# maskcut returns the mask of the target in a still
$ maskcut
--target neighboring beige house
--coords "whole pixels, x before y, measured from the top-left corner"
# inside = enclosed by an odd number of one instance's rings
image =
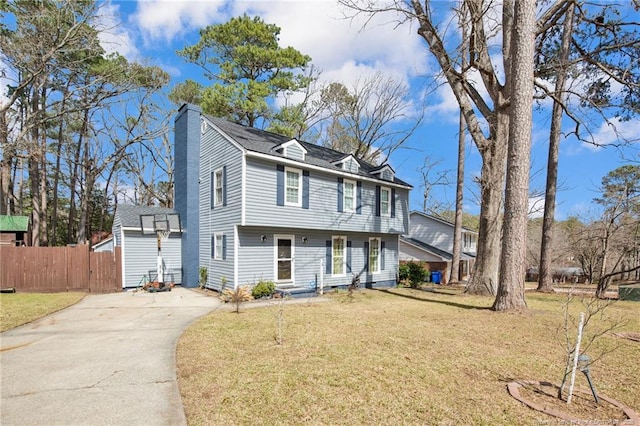
[[[441,271],[444,284],[448,279],[452,261],[454,225],[446,220],[417,211],[411,211],[409,218],[409,234],[401,237],[399,258],[400,262],[413,261],[421,261],[427,263],[430,271]],[[462,228],[462,250],[459,275],[461,281],[467,280],[473,268],[475,261],[478,235],[476,231]]]

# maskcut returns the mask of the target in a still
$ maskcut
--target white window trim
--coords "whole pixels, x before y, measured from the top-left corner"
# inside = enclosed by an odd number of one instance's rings
[[[369,267],[369,272],[373,274],[380,273],[381,271],[381,238],[377,237],[369,237],[369,253],[367,253],[368,259],[367,259]],[[377,260],[377,270],[372,270],[371,258],[371,254],[373,245],[373,241],[377,241],[377,247],[378,251]]]
[[[276,283],[284,283],[295,282],[295,235],[291,235],[273,234],[274,256],[274,272],[273,276]],[[286,240],[284,239],[291,240],[291,280],[278,280],[278,239]]]
[[[357,198],[357,186],[356,181],[349,180],[345,179],[344,181],[343,179],[343,211],[346,212],[355,212],[356,210]],[[353,202],[351,210],[347,208],[346,197],[347,193],[346,188],[348,183],[352,185],[353,187],[353,191],[352,196]]]
[[[284,205],[289,206],[302,207],[302,197],[303,177],[302,170],[294,168],[285,167],[284,172]],[[288,187],[288,183],[287,174],[290,172],[298,174],[298,199],[296,203],[288,201],[287,192]]]
[[[222,167],[214,170],[214,189],[213,193],[214,203],[213,202],[214,207],[222,206],[224,202],[224,190],[225,192],[224,183],[224,170]],[[219,201],[217,200],[218,178],[218,173],[220,173],[220,178],[221,198]]]
[[[224,248],[223,233],[214,233],[214,260],[223,260],[223,252]]]
[[[381,186],[380,189],[380,216],[386,217],[390,217],[391,215],[391,203],[394,201],[390,198],[392,197],[392,192],[390,188]],[[388,208],[386,213],[384,212],[382,207],[383,203],[383,198],[382,194],[385,190],[388,194],[388,199],[387,204]]]
[[[346,236],[332,236],[331,255],[331,274],[334,276],[342,276],[346,275],[347,251],[347,240]],[[337,274],[334,273],[334,242],[337,238],[343,241],[343,252],[342,259],[343,257],[342,266],[342,272]]]

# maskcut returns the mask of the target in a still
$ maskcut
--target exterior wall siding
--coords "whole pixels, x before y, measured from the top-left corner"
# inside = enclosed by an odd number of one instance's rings
[[[149,278],[149,271],[156,271],[157,265],[157,240],[155,235],[143,235],[138,231],[125,231],[124,236],[123,253],[126,249],[127,254],[124,258],[124,263],[123,268],[125,272],[123,283],[123,288],[135,288],[142,284],[141,280],[145,276]],[[173,279],[176,284],[182,284],[181,234],[171,234],[168,241],[162,243],[162,256],[168,271],[173,273]],[[168,274],[169,280],[172,274]]]
[[[336,231],[284,228],[240,227],[239,232],[239,260],[241,265],[238,285],[253,285],[261,279],[276,281],[275,258],[275,235],[289,235],[294,237],[294,282],[285,284],[301,287],[314,285],[318,279],[318,287],[322,276],[325,288],[348,286],[351,282],[353,275],[361,272],[361,286],[391,285],[395,283],[398,264],[398,237],[394,235],[386,235],[362,233],[341,233]],[[351,273],[336,275],[326,273],[326,242],[331,240],[333,236],[346,236],[351,246]],[[384,243],[384,263],[380,272],[372,274],[364,271],[366,261],[365,246],[371,237],[379,237]],[[265,242],[261,238],[262,234],[266,237]],[[302,241],[305,236],[306,242]]]
[[[375,182],[362,181],[362,213],[338,213],[338,196],[337,175],[314,170],[309,170],[309,210],[298,207],[277,205],[276,163],[254,158],[247,158],[247,194],[246,225],[323,229],[332,229],[342,232],[357,231],[362,232],[404,234],[408,228],[408,190],[396,188],[396,199],[395,218],[387,217],[376,217],[375,212]]]
[[[286,147],[286,157],[289,158],[301,161],[304,159],[304,153],[300,146],[295,144],[292,144]]]
[[[211,125],[202,136],[200,154],[199,215],[200,219],[199,236],[199,267],[206,267],[208,271],[208,281],[205,287],[220,289],[223,278],[227,280],[227,286],[232,288],[234,281],[234,225],[241,223],[242,201],[241,187],[242,177],[242,152],[235,146],[216,131]],[[223,205],[212,205],[212,172],[223,169],[226,184]],[[223,234],[226,242],[225,259],[212,259],[212,237],[216,234]]]
[[[411,245],[405,243],[401,241],[400,244],[400,248],[399,261],[413,261],[418,262],[422,261],[433,262],[442,262],[443,260],[439,257],[432,254],[419,249]]]
[[[453,251],[453,228],[449,225],[427,218],[420,214],[412,214],[410,223],[409,234],[411,237],[450,253]]]

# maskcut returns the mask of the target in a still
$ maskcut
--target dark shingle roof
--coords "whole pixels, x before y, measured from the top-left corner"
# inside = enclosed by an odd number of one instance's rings
[[[118,204],[115,213],[119,217],[123,228],[132,228],[141,229],[141,221],[140,216],[143,215],[176,213],[175,210],[169,208],[150,206],[141,206],[122,204]],[[175,225],[171,224],[171,228],[175,229]]]
[[[245,126],[240,124],[234,123],[224,119],[206,116],[212,123],[244,148],[247,150],[272,156],[285,158],[282,154],[277,152],[275,149],[278,145],[290,141],[292,138]],[[347,154],[322,146],[301,141],[297,141],[308,151],[304,163],[315,166],[337,171],[343,170],[332,163],[345,158]],[[375,166],[367,163],[359,159],[360,171],[356,174],[385,182],[377,176],[370,173],[377,170],[381,167]],[[394,183],[400,185],[411,187],[411,185],[394,176]]]
[[[452,254],[446,251],[426,243],[422,241],[411,237],[401,236],[400,240],[413,245],[421,249],[437,255],[446,260],[452,260],[453,256]],[[461,258],[462,260],[466,260],[475,259],[475,255],[471,253],[463,252]]]

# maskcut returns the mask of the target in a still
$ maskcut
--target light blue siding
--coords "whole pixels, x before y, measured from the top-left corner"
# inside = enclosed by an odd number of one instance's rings
[[[234,225],[239,224],[241,220],[242,198],[241,190],[242,174],[242,153],[239,149],[217,132],[213,126],[209,125],[201,140],[200,155],[199,215],[200,219],[199,234],[199,265],[208,269],[208,277],[207,288],[220,288],[223,277],[228,281],[227,286],[232,287],[234,282]],[[211,199],[212,195],[212,173],[220,169],[224,169],[226,185],[226,204],[212,207]],[[226,259],[212,259],[212,236],[217,233],[224,234],[226,241]]]
[[[300,145],[294,143],[289,145],[286,148],[286,157],[292,159],[300,161],[303,161],[305,156],[304,152]]]
[[[362,287],[395,284],[398,262],[397,252],[398,246],[398,235],[389,235],[354,233],[342,233],[305,229],[240,227],[239,232],[239,260],[242,266],[239,272],[239,285],[253,285],[261,279],[276,281],[275,260],[275,235],[289,235],[294,237],[294,272],[295,282],[286,284],[300,287],[309,286],[322,276],[325,288],[349,286],[354,273],[361,273],[361,283]],[[333,236],[346,236],[351,245],[351,273],[336,275],[326,274],[326,242],[331,241]],[[371,237],[378,237],[385,243],[384,256],[384,264],[380,272],[373,274],[363,271],[366,261],[365,244]],[[265,242],[261,238],[262,234],[266,237]]]
[[[247,162],[247,182],[252,183],[247,185],[246,204],[246,225],[253,226],[270,225],[268,226],[320,229],[331,229],[342,232],[355,231],[377,233],[385,233],[404,234],[408,226],[408,190],[400,188],[396,189],[396,217],[376,217],[375,212],[375,182],[362,181],[362,213],[338,213],[338,198],[337,175],[309,169],[309,210],[298,207],[277,205],[276,163],[248,157]]]
[[[351,158],[350,158],[346,160],[344,164],[344,168],[345,170],[353,173],[357,173],[359,169],[359,164]]]
[[[123,283],[123,287],[128,288],[138,287],[141,283],[143,276],[149,278],[149,271],[155,272],[157,268],[157,240],[155,235],[143,235],[138,231],[124,231],[124,243],[122,246],[124,278]],[[167,270],[173,273],[173,278],[176,284],[182,284],[181,235],[177,234],[171,234],[167,242],[162,242],[162,254]],[[172,275],[170,273],[165,280],[167,283]]]
[[[453,226],[417,213],[412,213],[411,217],[409,233],[411,237],[450,253],[453,251]]]

